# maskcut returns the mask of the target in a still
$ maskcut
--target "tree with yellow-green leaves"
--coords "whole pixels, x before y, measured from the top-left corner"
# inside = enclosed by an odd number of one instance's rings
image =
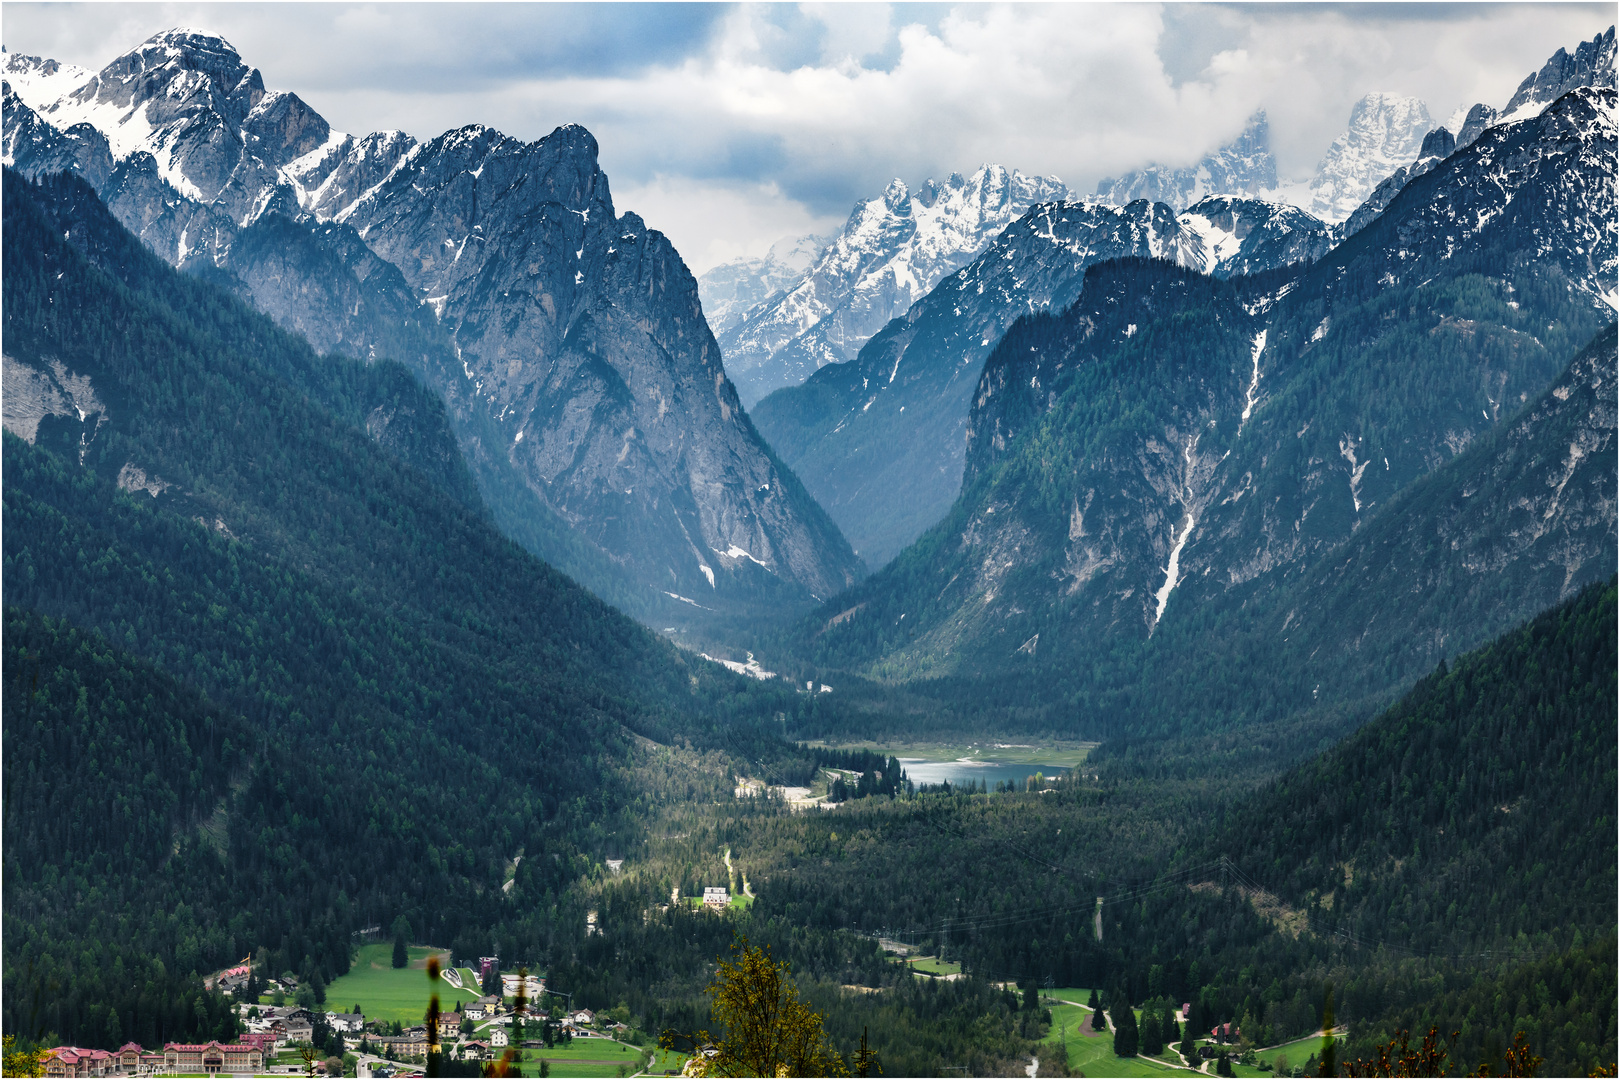
[[[3,1042],[3,1076],[8,1077],[40,1077],[44,1075],[44,1051],[40,1049],[23,1050],[19,1048],[14,1035],[4,1035],[0,1042]]]
[[[744,936],[733,942],[730,959],[721,958],[715,975],[707,989],[712,999],[711,1018],[725,1033],[717,1040],[707,1030],[684,1036],[668,1030],[660,1035],[660,1047],[669,1050],[690,1049],[692,1056],[683,1074],[713,1077],[848,1076],[847,1066],[825,1037],[822,1017],[800,1001],[787,962],[775,962],[768,948],[751,947]]]

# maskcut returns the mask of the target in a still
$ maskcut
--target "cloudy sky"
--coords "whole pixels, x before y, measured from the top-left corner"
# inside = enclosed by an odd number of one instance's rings
[[[597,137],[619,210],[633,209],[670,236],[696,273],[738,255],[760,254],[780,236],[837,228],[856,199],[877,194],[893,176],[912,184],[990,162],[1057,177],[1086,194],[1099,179],[1152,161],[1183,164],[1236,135],[1253,109],[1267,109],[1281,174],[1307,178],[1361,95],[1380,90],[1421,97],[1438,123],[1477,100],[1501,107],[1520,81],[1560,46],[1572,49],[1614,23],[1614,4],[1193,4],[770,4],[107,4],[5,3],[0,30],[6,48],[96,68],[155,32],[179,25],[212,30],[230,40],[272,89],[294,90],[342,131],[402,128],[423,139],[474,121],[532,140],[567,122],[584,123]]]

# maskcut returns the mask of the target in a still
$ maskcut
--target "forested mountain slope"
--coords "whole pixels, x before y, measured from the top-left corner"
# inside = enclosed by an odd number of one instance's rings
[[[66,177],[35,185],[6,174],[4,290],[7,403],[4,580],[7,614],[6,773],[6,1025],[92,1043],[107,1038],[107,1014],[79,1006],[94,1001],[150,1018],[143,989],[99,984],[105,970],[163,964],[153,994],[196,993],[166,980],[238,959],[247,948],[270,949],[276,968],[335,973],[347,967],[350,931],[401,915],[443,941],[516,918],[500,889],[502,868],[519,848],[571,856],[637,792],[616,777],[631,757],[629,732],[754,747],[758,721],[817,705],[680,653],[501,536],[477,506],[438,400],[398,365],[324,357],[214,286],[169,270],[112,220],[83,181]],[[124,870],[117,916],[162,932],[102,934],[109,900],[91,878],[110,859]],[[173,700],[172,735],[140,743],[97,736]],[[92,825],[110,806],[140,823],[127,850],[110,853]],[[213,1031],[172,1009],[140,1027],[153,1038]],[[566,858],[532,878],[534,889],[559,888],[578,868]],[[147,775],[198,761],[167,796]],[[409,440],[391,442],[392,417],[414,412]],[[55,985],[84,988],[37,1016]],[[152,704],[130,706],[125,692],[145,685]]]
[[[1353,959],[1393,965],[1406,956],[1461,961],[1462,969],[1444,980],[1448,995],[1428,1002],[1363,999],[1353,982],[1340,992],[1361,1016],[1382,1021],[1361,1039],[1401,1026],[1462,1031],[1452,1055],[1460,1065],[1495,1060],[1522,1030],[1551,1075],[1579,1075],[1614,1056],[1616,877],[1616,584],[1611,578],[1422,680],[1394,707],[1330,751],[1286,774],[1229,815],[1211,846],[1230,853],[1246,875],[1310,914],[1313,932],[1347,942]],[[1463,973],[1482,960],[1492,965],[1472,980]]]
[[[31,177],[68,167],[95,184],[116,217],[168,263],[231,281],[252,304],[325,351],[400,360],[439,393],[478,483],[507,534],[654,626],[727,623],[812,604],[853,582],[865,571],[835,526],[761,441],[742,409],[701,312],[695,280],[662,234],[615,207],[589,131],[568,125],[531,144],[473,124],[421,143],[397,131],[357,137],[338,132],[295,94],[271,90],[223,38],[177,29],[156,35],[95,73],[71,71],[36,57],[5,56],[5,160]]]
[[[1535,119],[1498,127],[1405,187],[1376,221],[1292,282],[1215,285],[1160,263],[1093,267],[1076,303],[1061,316],[1032,316],[1010,330],[987,362],[974,403],[964,489],[950,516],[877,576],[822,609],[804,628],[809,648],[820,661],[895,678],[921,674],[987,674],[1023,664],[1054,701],[1066,697],[1082,716],[1110,712],[1102,685],[1148,678],[1133,714],[1162,716],[1155,702],[1183,656],[1156,642],[1293,587],[1328,554],[1372,527],[1403,489],[1439,468],[1539,394],[1613,315],[1602,299],[1614,255],[1612,90],[1583,88],[1566,95]],[[1580,581],[1540,582],[1521,560],[1502,588],[1520,591],[1486,635],[1557,599]],[[1612,467],[1612,457],[1571,457],[1550,432],[1533,457],[1552,470]],[[1433,630],[1468,633],[1471,620],[1459,614],[1441,627],[1381,623],[1378,640],[1414,640]],[[1533,549],[1562,569],[1570,563],[1550,539]],[[1581,555],[1579,574],[1602,575],[1604,562]],[[1588,536],[1577,514],[1555,526]],[[1302,589],[1303,618],[1322,595]],[[1588,415],[1601,402],[1583,390]]]
[[[1364,941],[1427,954],[1505,948],[1523,936],[1612,930],[1616,909],[1616,592],[1612,577],[1421,680],[1393,707],[1328,752],[1286,774],[1230,815],[1218,844],[1248,873],[1293,903],[1319,903],[1324,924]]]

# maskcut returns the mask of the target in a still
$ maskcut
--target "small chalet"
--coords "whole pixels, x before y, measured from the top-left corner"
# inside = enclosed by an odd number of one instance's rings
[[[595,1017],[591,1010],[584,1009],[573,1012],[569,1017],[575,1024],[584,1025],[592,1025],[595,1021]]]
[[[470,1040],[460,1044],[461,1057],[465,1060],[487,1060],[491,1056],[489,1042],[480,1040]]]
[[[507,1028],[500,1026],[495,1026],[488,1029],[489,1039],[489,1045],[493,1048],[503,1048],[509,1045],[509,1038]]]

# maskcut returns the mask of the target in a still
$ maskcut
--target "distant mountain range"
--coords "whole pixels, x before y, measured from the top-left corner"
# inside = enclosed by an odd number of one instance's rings
[[[755,423],[872,566],[882,565],[946,513],[959,488],[970,402],[979,378],[979,365],[1007,327],[1026,311],[1060,310],[1078,294],[1084,269],[1100,259],[1126,254],[1159,256],[1210,274],[1251,273],[1319,257],[1375,218],[1402,186],[1458,149],[1446,128],[1418,134],[1408,159],[1391,157],[1420,126],[1421,104],[1373,94],[1358,105],[1358,121],[1338,140],[1317,192],[1346,191],[1370,177],[1367,200],[1337,226],[1285,202],[1212,195],[1179,215],[1127,206],[1114,209],[1163,223],[1177,217],[1180,239],[1159,232],[1153,248],[1074,239],[1093,235],[1089,224],[1072,236],[1064,231],[1103,217],[1097,205],[1067,201],[1060,210],[1036,207],[967,268],[874,338],[858,359],[846,367],[828,366],[799,387],[780,391],[752,408]],[[1267,131],[1261,114],[1235,145],[1211,157],[1223,163],[1177,174],[1158,169],[1103,186],[1121,198],[1148,190],[1176,199],[1217,177],[1240,187],[1275,174],[1262,150]],[[1549,60],[1550,75],[1528,77],[1525,86],[1584,79],[1613,83],[1612,36],[1602,36],[1576,50],[1582,61]],[[1394,162],[1392,175],[1374,175],[1373,162]],[[889,342],[905,342],[904,361],[898,363]],[[1064,254],[1042,255],[1043,242],[1057,245]],[[995,287],[984,287],[984,275],[998,279]]]
[[[702,287],[706,310],[712,298],[726,328],[716,330],[727,369],[747,407],[777,388],[799,384],[826,364],[851,361],[872,336],[986,247],[998,234],[1033,204],[1063,197],[1067,188],[1053,177],[1030,177],[991,163],[967,177],[954,173],[941,184],[929,179],[915,191],[896,178],[880,196],[858,203],[842,230],[818,254],[797,280],[768,293],[738,315],[727,283],[748,272],[745,264],[727,264],[705,273]]]
[[[474,125],[422,143],[395,131],[357,137],[337,132],[293,93],[266,91],[261,76],[218,36],[179,29],[157,35],[95,74],[9,53],[4,60],[5,161],[30,176],[69,167],[94,184],[117,218],[174,266],[226,279],[254,304],[325,351],[401,358],[444,397],[474,475],[503,527],[534,550],[649,622],[685,624],[812,603],[853,583],[864,569],[828,518],[758,438],[725,374],[692,277],[662,234],[615,210],[591,134],[572,126],[529,144]]]

